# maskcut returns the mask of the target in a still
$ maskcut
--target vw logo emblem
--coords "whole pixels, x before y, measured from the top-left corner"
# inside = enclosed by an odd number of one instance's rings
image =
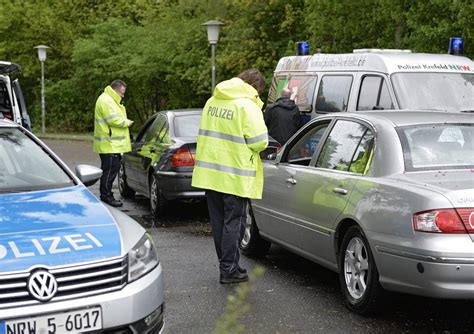
[[[36,299],[43,302],[49,301],[51,299],[56,295],[58,288],[58,284],[54,276],[48,272],[44,270],[35,271],[29,278],[27,285],[29,293]]]

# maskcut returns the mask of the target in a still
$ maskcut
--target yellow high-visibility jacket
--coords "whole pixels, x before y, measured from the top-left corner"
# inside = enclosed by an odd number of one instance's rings
[[[107,86],[97,100],[95,108],[94,136],[93,151],[97,153],[122,153],[131,151],[131,146],[129,130],[129,122],[124,105],[120,104],[121,98],[111,86]]]
[[[203,110],[197,142],[196,160],[192,180],[192,186],[248,198],[261,199],[263,190],[263,169],[259,154],[268,144],[267,128],[264,122],[262,110],[263,102],[259,99],[257,91],[238,77],[222,82],[217,85],[212,96],[207,102]]]

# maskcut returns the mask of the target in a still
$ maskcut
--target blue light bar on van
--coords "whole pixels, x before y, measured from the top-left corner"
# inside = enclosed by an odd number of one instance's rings
[[[297,55],[309,55],[309,43],[305,41],[301,41],[297,42]]]
[[[450,39],[448,53],[452,55],[462,55],[463,53],[463,45],[464,41],[463,38],[457,37],[450,37]]]

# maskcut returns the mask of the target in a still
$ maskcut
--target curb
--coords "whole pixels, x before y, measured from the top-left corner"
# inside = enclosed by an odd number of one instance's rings
[[[37,137],[41,139],[42,140],[46,139],[51,140],[62,140],[81,141],[88,141],[92,142],[93,141],[93,137],[92,135],[72,134],[37,134]]]

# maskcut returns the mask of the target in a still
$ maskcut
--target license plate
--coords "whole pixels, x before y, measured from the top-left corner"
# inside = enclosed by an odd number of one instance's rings
[[[102,316],[100,307],[91,308],[78,310],[35,317],[31,318],[15,319],[0,321],[0,334],[51,334],[74,333],[82,332],[83,333],[102,329]]]

